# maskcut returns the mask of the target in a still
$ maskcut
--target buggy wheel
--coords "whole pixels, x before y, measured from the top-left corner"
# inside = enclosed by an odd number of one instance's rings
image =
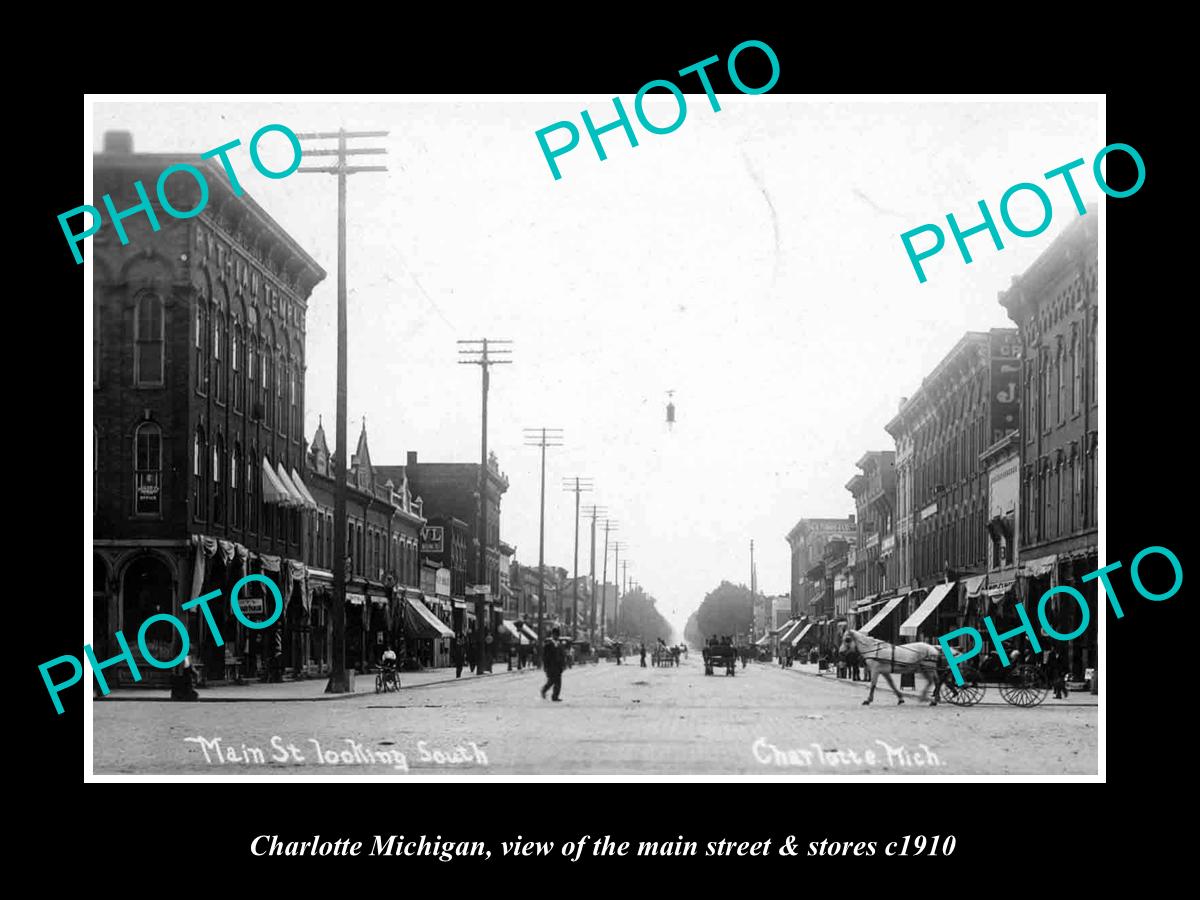
[[[378,693],[386,691],[386,684],[382,673],[378,673],[376,677],[375,688],[376,693]]]
[[[1049,685],[1041,670],[1034,666],[1020,663],[1014,670],[1007,681],[1000,686],[1000,691],[1006,702],[1024,708],[1031,708],[1043,703],[1049,693]]]
[[[940,699],[955,705],[967,707],[979,703],[983,697],[986,689],[985,685],[976,680],[975,672],[967,671],[964,675],[964,682],[961,686],[956,684],[952,675],[948,669],[942,675],[940,689]]]

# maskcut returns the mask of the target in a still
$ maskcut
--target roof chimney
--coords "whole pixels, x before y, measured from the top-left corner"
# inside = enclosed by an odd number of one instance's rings
[[[418,458],[418,453],[415,451],[407,451],[407,466],[416,466]]]
[[[899,401],[899,410],[903,410],[904,405],[908,402],[908,397],[901,397]]]
[[[129,155],[133,153],[133,137],[131,131],[105,131],[104,136],[103,150],[105,153],[124,154]]]

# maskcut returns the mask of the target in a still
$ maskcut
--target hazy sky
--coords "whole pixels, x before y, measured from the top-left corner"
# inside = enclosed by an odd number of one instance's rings
[[[413,449],[426,461],[475,461],[479,450],[479,369],[456,365],[457,338],[512,338],[514,365],[493,369],[489,440],[512,484],[502,503],[501,533],[524,563],[537,563],[539,450],[523,446],[522,427],[561,427],[566,443],[547,457],[546,563],[572,568],[573,497],[560,489],[564,476],[591,476],[597,491],[583,500],[607,505],[629,547],[630,569],[677,628],[721,579],[749,582],[749,540],[755,539],[760,590],[785,594],[790,572],[785,534],[799,518],[853,513],[847,483],[862,452],[894,446],[882,426],[965,331],[1010,325],[996,297],[1076,215],[1060,179],[1046,186],[1055,207],[1051,228],[1034,239],[1004,236],[1006,248],[997,252],[985,233],[968,240],[976,262],[965,266],[953,244],[926,263],[927,284],[918,284],[898,234],[953,213],[964,228],[980,222],[976,201],[986,199],[999,225],[998,199],[1008,187],[1082,156],[1077,182],[1087,203],[1102,196],[1089,172],[1101,142],[1098,104],[1089,102],[808,102],[796,97],[719,95],[722,111],[713,112],[703,95],[689,95],[687,120],[671,135],[650,135],[633,120],[640,146],[632,149],[620,129],[602,136],[609,159],[600,163],[587,138],[558,161],[564,177],[554,181],[533,133],[588,110],[598,125],[613,119],[610,97],[509,102],[106,102],[95,104],[95,147],[108,128],[133,131],[135,151],[199,153],[238,138],[244,144],[231,155],[243,186],[329,273],[308,301],[306,433],[311,437],[321,413],[333,444],[336,364],[336,180],[302,173],[271,181],[254,172],[245,146],[258,127],[279,121],[296,131],[389,130],[391,137],[358,142],[387,148],[389,171],[349,179],[350,443],[366,415],[373,461],[396,465]],[[1026,191],[1012,206],[1014,220],[1028,228],[1039,220],[1040,206]],[[673,99],[646,104],[651,120],[666,124],[675,114]],[[283,137],[264,140],[264,159],[288,161]],[[667,431],[666,391],[674,389],[678,424]],[[587,569],[587,532],[581,524],[581,571]]]

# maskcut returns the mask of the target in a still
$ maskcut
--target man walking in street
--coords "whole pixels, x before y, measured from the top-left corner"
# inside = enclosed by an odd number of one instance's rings
[[[646,667],[646,650],[644,642],[640,646],[640,667]]]
[[[464,660],[463,636],[458,634],[453,641],[452,652],[452,657],[456,671],[456,678],[460,678],[464,664]]]
[[[541,695],[544,700],[547,690],[553,689],[551,700],[555,702],[560,702],[563,661],[562,649],[559,645],[560,630],[556,627],[552,629],[550,637],[545,641],[542,656],[542,665],[547,677],[547,681],[541,690]]]

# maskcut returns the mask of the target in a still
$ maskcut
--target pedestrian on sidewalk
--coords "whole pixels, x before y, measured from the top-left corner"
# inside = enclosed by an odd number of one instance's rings
[[[640,667],[646,667],[646,648],[643,642],[640,646]]]
[[[560,703],[560,697],[563,665],[562,650],[559,644],[560,631],[557,627],[552,629],[551,635],[545,642],[543,647],[542,664],[548,679],[541,690],[541,695],[544,700],[547,690],[553,689],[551,700]]]
[[[1068,699],[1068,693],[1065,682],[1066,664],[1065,655],[1060,647],[1056,646],[1049,651],[1046,664],[1047,675],[1053,687],[1055,699]]]
[[[464,666],[464,656],[463,639],[462,635],[456,635],[452,643],[452,660],[455,666],[456,672],[456,678],[461,678],[462,670]]]

